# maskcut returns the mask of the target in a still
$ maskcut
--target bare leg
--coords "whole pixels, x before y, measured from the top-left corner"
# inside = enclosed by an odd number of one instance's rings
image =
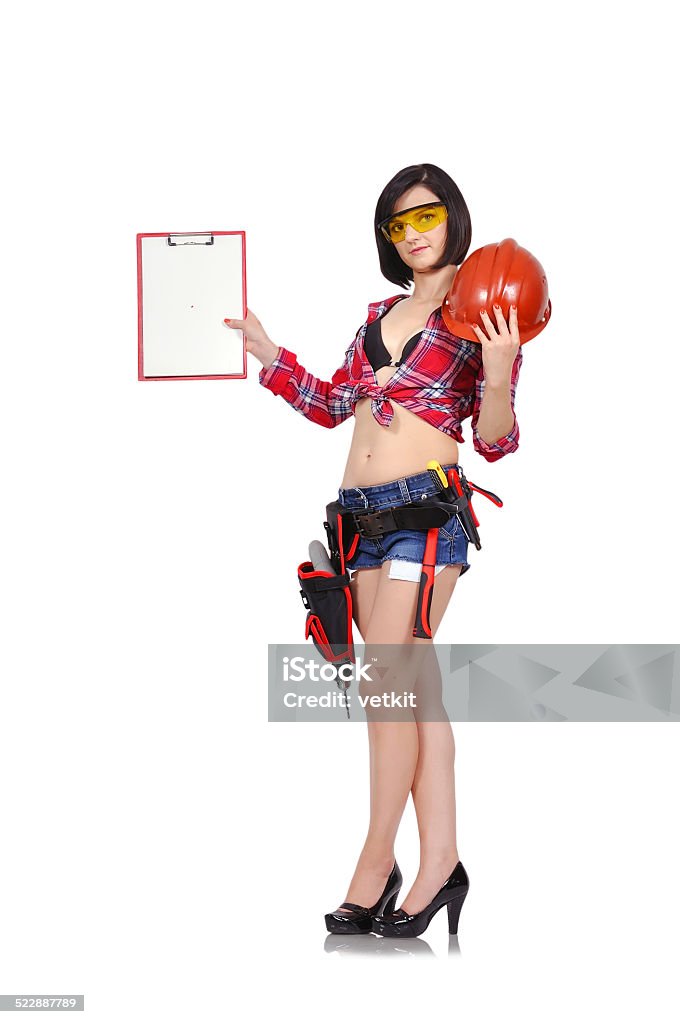
[[[455,744],[450,721],[442,720],[418,721],[419,753],[412,793],[420,837],[420,863],[418,875],[401,906],[407,913],[417,913],[428,904],[452,872],[459,859],[457,848],[454,762],[455,758]],[[428,689],[428,703],[431,709],[441,693],[441,673],[432,645],[426,650],[418,681]],[[441,716],[433,713],[432,718]]]
[[[370,771],[370,818],[368,832],[347,896],[346,901],[370,907],[377,902],[394,862],[394,841],[408,795],[414,785],[419,757],[419,727],[414,719],[407,721],[369,721]],[[389,560],[382,568],[357,572],[352,583],[357,592],[353,596],[357,623],[368,648],[368,644],[401,646],[401,666],[392,666],[395,672],[411,673],[411,683],[419,668],[409,668],[403,649],[414,642],[412,633],[418,585],[409,581],[389,580]],[[433,634],[438,628],[460,572],[460,567],[448,567],[435,577],[431,614]],[[413,655],[422,658],[424,652],[413,647]],[[391,685],[386,677],[383,684]]]
[[[367,835],[345,901],[369,907],[377,903],[394,863],[394,843],[398,827],[413,782],[418,756],[418,733],[413,716],[409,721],[368,721],[370,780],[370,817]],[[351,582],[357,592],[353,599],[358,625],[366,646],[366,658],[369,659],[369,644],[405,644],[407,610],[403,590],[397,587],[387,588],[384,584],[404,581],[388,581],[389,562],[381,568],[358,571]],[[384,651],[379,657],[384,661]],[[383,684],[390,685],[386,678]]]
[[[345,900],[368,908],[375,904],[383,891],[394,862],[394,841],[412,783],[418,757],[418,734],[416,724],[412,722],[369,722],[370,768],[370,787],[371,795],[369,829]]]

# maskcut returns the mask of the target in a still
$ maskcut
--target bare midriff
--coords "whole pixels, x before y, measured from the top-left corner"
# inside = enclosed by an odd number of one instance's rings
[[[342,482],[341,488],[371,486],[426,471],[428,460],[435,459],[443,465],[458,462],[458,445],[456,440],[430,424],[391,398],[388,393],[385,397],[389,398],[393,411],[393,418],[388,428],[379,424],[371,412],[371,398],[362,398],[356,403],[354,431]],[[419,310],[412,306],[412,300],[401,300],[381,319],[383,341],[394,362],[399,356],[407,340],[423,328],[432,311],[421,305]],[[383,366],[375,374],[379,387],[383,387],[397,371],[396,366]]]

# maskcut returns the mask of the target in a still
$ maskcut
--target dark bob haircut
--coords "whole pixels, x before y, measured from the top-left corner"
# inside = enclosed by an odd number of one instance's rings
[[[403,168],[386,185],[378,200],[375,212],[374,227],[382,274],[386,279],[405,289],[413,279],[413,271],[401,259],[394,244],[386,240],[378,225],[395,212],[394,205],[403,193],[418,184],[426,185],[447,207],[447,240],[444,252],[440,260],[432,269],[439,269],[448,265],[460,265],[465,258],[471,243],[471,220],[469,210],[457,185],[445,171],[433,164],[423,163]]]

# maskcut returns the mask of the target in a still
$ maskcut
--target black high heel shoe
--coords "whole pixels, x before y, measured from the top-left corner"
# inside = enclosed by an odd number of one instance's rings
[[[375,915],[390,914],[394,911],[403,879],[396,860],[382,894],[374,906],[370,908],[363,907],[352,903],[345,903],[335,912],[325,915],[326,926],[329,932],[337,934],[369,934],[372,929],[372,921]]]
[[[458,862],[452,873],[430,903],[418,913],[409,915],[402,910],[375,915],[373,919],[373,932],[388,937],[417,937],[425,931],[433,917],[443,906],[447,906],[450,934],[457,934],[458,922],[461,909],[469,888],[469,879],[462,862]]]

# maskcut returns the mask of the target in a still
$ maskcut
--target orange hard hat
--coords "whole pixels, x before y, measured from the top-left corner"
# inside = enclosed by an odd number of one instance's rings
[[[480,312],[485,307],[494,325],[493,304],[500,305],[504,318],[509,321],[510,305],[516,305],[521,344],[535,337],[547,324],[551,314],[551,304],[548,294],[548,283],[543,267],[533,255],[510,237],[498,243],[488,244],[472,253],[459,268],[442,306],[442,316],[450,333],[477,343],[478,338],[470,325],[476,323],[483,328]]]

